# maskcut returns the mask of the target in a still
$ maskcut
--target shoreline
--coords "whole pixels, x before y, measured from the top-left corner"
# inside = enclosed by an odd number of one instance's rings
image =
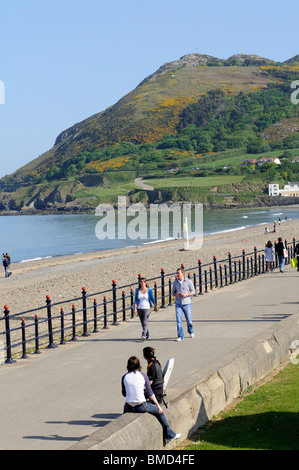
[[[163,267],[166,275],[173,273],[183,263],[186,270],[196,267],[199,258],[203,264],[212,265],[214,255],[218,262],[227,258],[229,251],[233,257],[240,257],[244,248],[246,255],[253,252],[255,245],[258,251],[263,249],[268,240],[275,241],[280,237],[289,243],[293,241],[293,237],[299,240],[299,218],[282,222],[277,228],[277,232],[265,234],[263,225],[256,226],[232,231],[204,235],[202,247],[198,250],[184,250],[184,239],[173,240],[159,243],[129,247],[63,256],[25,262],[11,263],[12,276],[4,279],[4,268],[0,280],[0,300],[2,307],[7,304],[12,314],[43,306],[45,305],[46,295],[50,295],[53,302],[72,299],[80,296],[84,285],[87,295],[111,289],[112,279],[116,280],[117,286],[136,285],[139,274],[151,279],[159,276]]]

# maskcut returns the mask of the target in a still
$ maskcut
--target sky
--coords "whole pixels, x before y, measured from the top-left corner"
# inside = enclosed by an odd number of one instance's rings
[[[292,0],[286,3],[275,0],[252,0],[246,3],[234,0],[217,0],[210,2],[199,0],[125,0],[14,0],[0,4],[0,177],[13,172],[51,148],[60,132],[114,104],[137,86],[145,78],[167,62],[177,60],[184,55],[198,52],[224,59],[238,53],[255,54],[281,62],[299,54],[299,27],[296,1]]]

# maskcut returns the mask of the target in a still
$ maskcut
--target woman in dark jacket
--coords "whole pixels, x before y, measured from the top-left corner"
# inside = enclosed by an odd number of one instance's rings
[[[284,249],[285,247],[282,241],[282,239],[280,236],[278,239],[278,243],[275,244],[275,251],[278,255],[280,272],[283,272],[283,269],[285,264]]]
[[[147,375],[149,379],[151,387],[159,403],[162,403],[163,395],[163,385],[164,381],[161,367],[160,363],[155,356],[155,352],[154,348],[150,347],[143,348],[143,353],[144,357],[148,364],[147,371]]]

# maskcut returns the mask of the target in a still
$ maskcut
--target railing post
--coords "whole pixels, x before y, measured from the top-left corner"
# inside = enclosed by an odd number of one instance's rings
[[[243,248],[242,253],[242,259],[243,275],[243,280],[245,280],[246,276],[246,270],[245,255],[245,251]]]
[[[39,342],[38,325],[38,316],[36,313],[35,318],[35,350],[34,354],[39,354],[42,352],[39,349]]]
[[[75,319],[76,313],[75,304],[73,304],[72,307],[72,333],[73,335],[71,340],[73,341],[77,341],[79,339],[76,336],[76,317]]]
[[[214,289],[213,288],[212,277],[212,269],[210,265],[209,269],[209,273],[210,285],[210,290]]]
[[[134,312],[133,308],[134,302],[134,296],[133,289],[131,286],[130,291],[130,295],[131,311],[131,318],[134,318]]]
[[[217,267],[217,262],[215,254],[213,257],[214,271],[215,285],[216,289],[218,286],[218,282]]]
[[[202,284],[202,270],[201,261],[202,260],[198,259],[198,264],[199,280],[199,295],[203,295]]]
[[[93,332],[96,333],[98,332],[97,323],[97,300],[98,299],[94,298],[94,305],[93,303],[94,309],[94,328]]]
[[[220,284],[221,289],[223,287],[223,283],[222,270],[222,266],[220,262],[219,266],[219,270]]]
[[[47,295],[46,298],[47,309],[48,327],[49,344],[47,348],[52,349],[50,348],[55,348],[58,347],[54,344],[53,339],[52,319],[51,310],[51,299],[50,295]]]
[[[234,261],[234,281],[236,284],[237,280],[237,263],[235,259]]]
[[[114,280],[112,280],[112,285],[113,305],[113,325],[118,326],[119,324],[117,320],[117,307],[116,290],[116,281]]]
[[[208,291],[207,284],[207,270],[204,270],[204,277],[205,289],[205,293],[209,292]]]
[[[7,354],[7,358],[5,362],[7,364],[11,364],[17,362],[11,358],[11,343],[9,315],[9,309],[8,305],[5,305],[4,308],[5,321],[6,335],[6,342]]]
[[[21,321],[22,335],[22,354],[21,358],[24,359],[28,358],[28,355],[26,353],[26,342],[25,325],[25,321],[23,317]]]
[[[157,305],[157,284],[155,280],[154,285],[154,296],[155,302]]]
[[[234,283],[233,282],[232,269],[232,267],[231,252],[228,252],[228,256],[229,268],[229,272],[230,284]]]
[[[123,319],[124,323],[126,320],[126,316],[125,301],[125,291],[122,291],[122,305]]]
[[[168,305],[171,306],[172,304],[172,282],[170,276],[169,279],[168,283],[169,291],[169,301]]]
[[[63,307],[61,307],[60,314],[61,330],[61,339],[60,344],[65,344],[64,333],[64,311]]]
[[[257,248],[258,247],[254,246],[254,274],[256,277],[257,273]]]
[[[105,295],[103,298],[103,304],[104,320],[104,325],[103,329],[108,329],[107,322],[107,300]]]
[[[161,304],[161,308],[165,308],[165,275],[164,268],[161,268],[161,298],[162,303]]]
[[[87,330],[87,313],[86,296],[86,288],[84,287],[82,287],[82,295],[83,313],[83,332],[82,336],[87,337],[85,336],[90,336]]]
[[[227,270],[227,266],[225,263],[224,267],[225,277],[225,286],[229,285],[228,284],[228,277]]]

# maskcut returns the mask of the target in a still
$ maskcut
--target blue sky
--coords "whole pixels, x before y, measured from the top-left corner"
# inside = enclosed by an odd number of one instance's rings
[[[5,103],[0,105],[0,177],[11,173],[52,147],[58,134],[74,124],[114,104],[123,96],[132,90],[145,78],[166,62],[177,60],[183,55],[198,52],[225,59],[237,53],[256,54],[278,61],[284,61],[299,53],[299,30],[297,2],[291,0],[287,4],[280,1],[254,0],[245,4],[238,1],[164,0],[145,2],[141,0],[80,0],[16,0],[0,5],[0,84],[5,84]]]

